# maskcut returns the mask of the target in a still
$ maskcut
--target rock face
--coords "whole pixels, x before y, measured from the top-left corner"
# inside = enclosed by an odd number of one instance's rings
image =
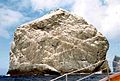
[[[67,11],[61,9],[57,9],[57,10],[50,13],[46,15],[31,22],[24,24],[17,28],[17,29],[14,35],[14,41],[12,42],[10,54],[10,65],[9,69],[8,74],[15,75],[19,75],[38,74],[46,74],[44,73],[51,74],[62,74],[73,71],[79,69],[84,68],[93,64],[98,63],[92,67],[84,70],[80,72],[91,72],[100,70],[105,68],[107,64],[102,60],[106,60],[106,53],[108,49],[109,45],[108,42],[104,36],[99,32],[97,32],[96,28],[89,24],[81,17],[76,16],[72,14]]]
[[[120,72],[120,57],[116,56],[115,55],[113,62],[113,72]]]

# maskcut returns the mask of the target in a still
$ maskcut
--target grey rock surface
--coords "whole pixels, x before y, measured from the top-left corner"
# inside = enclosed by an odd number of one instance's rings
[[[9,69],[8,74],[14,75],[21,74],[42,74],[46,73],[50,74],[53,73],[58,73],[62,74],[70,72],[79,69],[84,68],[93,64],[98,63],[97,65],[83,71],[81,72],[90,72],[97,71],[101,69],[103,69],[107,66],[106,62],[101,62],[106,59],[106,53],[108,49],[109,45],[107,39],[99,32],[97,32],[96,28],[89,24],[81,17],[74,15],[67,11],[60,9],[57,10],[52,12],[46,15],[31,22],[24,24],[17,28],[17,29],[14,35],[14,41],[12,42],[10,54],[10,65]]]
[[[116,56],[115,55],[113,62],[113,72],[120,72],[120,57]]]

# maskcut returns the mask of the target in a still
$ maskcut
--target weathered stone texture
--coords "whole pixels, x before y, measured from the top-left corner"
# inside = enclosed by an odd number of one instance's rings
[[[17,29],[14,35],[14,40],[12,43],[10,54],[10,65],[9,72],[7,73],[14,74],[25,74],[21,72],[26,71],[28,74],[31,70],[33,74],[37,74],[33,71],[33,69],[38,70],[40,74],[45,73],[46,69],[48,73],[53,72],[64,73],[73,71],[82,68],[89,66],[98,62],[100,62],[98,65],[94,66],[90,69],[88,69],[83,72],[91,72],[95,70],[97,67],[97,69],[101,69],[105,68],[105,63],[101,62],[101,61],[106,59],[106,53],[108,49],[108,42],[104,36],[99,32],[97,32],[96,28],[89,24],[81,17],[80,17],[73,15],[67,11],[60,9],[57,10],[46,15],[31,22],[22,25],[18,28]],[[18,73],[13,73],[16,69]]]
[[[113,72],[120,72],[120,57],[116,56],[115,56],[113,60]]]

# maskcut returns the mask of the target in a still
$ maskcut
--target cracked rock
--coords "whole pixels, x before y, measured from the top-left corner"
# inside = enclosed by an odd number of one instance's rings
[[[85,71],[80,71],[85,73],[87,72],[91,72],[100,70],[105,68],[107,64],[108,63],[102,62],[102,61],[106,59],[106,53],[108,49],[109,45],[107,39],[99,32],[96,29],[93,25],[89,24],[81,17],[74,15],[69,12],[62,9],[57,9],[57,10],[50,13],[42,17],[22,25],[21,26],[17,28],[16,32],[14,34],[14,39],[11,46],[10,55],[10,65],[9,69],[8,74],[15,75],[27,75],[32,74],[30,75],[37,74],[62,74],[77,70],[78,69],[84,68],[93,64],[98,63],[97,65],[92,66],[92,68],[85,69]]]

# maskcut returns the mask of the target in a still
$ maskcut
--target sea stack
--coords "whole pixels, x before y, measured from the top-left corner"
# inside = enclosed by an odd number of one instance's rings
[[[113,62],[113,72],[120,72],[120,57],[116,56],[115,55]]]
[[[92,65],[95,64],[95,65],[89,68],[83,70],[78,72],[84,73],[88,73],[101,70],[105,70],[106,66],[108,69],[108,64],[104,61],[106,58],[106,53],[109,47],[108,41],[107,40],[101,33],[97,31],[95,27],[87,22],[81,17],[74,15],[67,11],[62,9],[57,9],[47,14],[42,17],[22,25],[18,27],[15,33],[14,34],[14,39],[11,46],[10,55],[10,64],[8,74],[13,75],[32,75],[53,74],[62,74],[70,72],[87,67]]]

